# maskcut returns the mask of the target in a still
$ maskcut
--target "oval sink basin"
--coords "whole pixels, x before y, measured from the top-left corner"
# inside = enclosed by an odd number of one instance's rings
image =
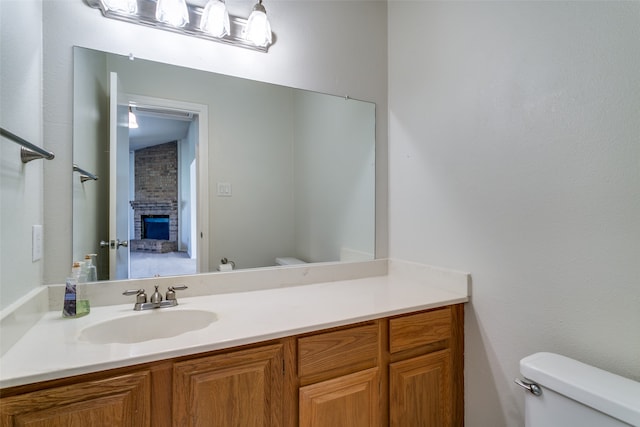
[[[173,310],[169,309],[155,309],[98,323],[83,329],[79,336],[79,340],[96,344],[102,344],[119,343],[128,344],[173,337],[189,332],[205,328],[218,319],[216,314],[210,311],[198,310]]]

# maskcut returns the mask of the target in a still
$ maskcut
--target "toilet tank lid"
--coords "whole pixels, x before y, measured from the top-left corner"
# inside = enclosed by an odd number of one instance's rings
[[[281,265],[289,265],[302,264],[306,264],[306,262],[297,258],[293,257],[277,257],[276,260],[276,264]]]
[[[640,383],[558,354],[541,352],[523,358],[520,362],[520,371],[523,376],[541,386],[552,390],[627,423],[640,426]]]

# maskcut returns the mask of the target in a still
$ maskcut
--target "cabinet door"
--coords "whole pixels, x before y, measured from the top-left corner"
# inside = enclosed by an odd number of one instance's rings
[[[150,426],[150,373],[146,371],[103,380],[83,382],[68,386],[51,388],[2,399],[0,403],[1,425],[5,427],[21,426],[28,427],[137,427]]]
[[[451,369],[451,351],[447,349],[433,353],[390,364],[389,372],[390,396],[390,427],[447,427],[451,425],[452,414]]]
[[[283,345],[273,345],[260,348],[227,353],[185,361],[174,364],[173,421],[175,427],[197,426],[206,427],[277,427],[282,425],[284,376],[283,371]]]
[[[379,427],[379,391],[378,368],[373,368],[367,370],[329,380],[300,388],[299,394],[300,398],[300,427]]]

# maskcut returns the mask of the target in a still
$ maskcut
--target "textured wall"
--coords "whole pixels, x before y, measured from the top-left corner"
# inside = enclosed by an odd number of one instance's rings
[[[390,192],[390,253],[394,257],[472,272],[472,302],[466,309],[466,417],[468,427],[523,426],[523,393],[513,382],[521,357],[540,351],[558,352],[640,381],[640,64],[640,2],[439,2],[393,1],[389,5]]]

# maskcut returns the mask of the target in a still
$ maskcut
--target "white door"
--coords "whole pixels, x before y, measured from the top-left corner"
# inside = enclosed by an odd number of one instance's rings
[[[117,73],[110,72],[110,105],[109,138],[110,142],[109,175],[109,276],[110,280],[125,279],[129,278],[129,250],[128,246],[129,226],[128,221],[130,208],[129,199],[129,152],[128,102],[125,98]]]

